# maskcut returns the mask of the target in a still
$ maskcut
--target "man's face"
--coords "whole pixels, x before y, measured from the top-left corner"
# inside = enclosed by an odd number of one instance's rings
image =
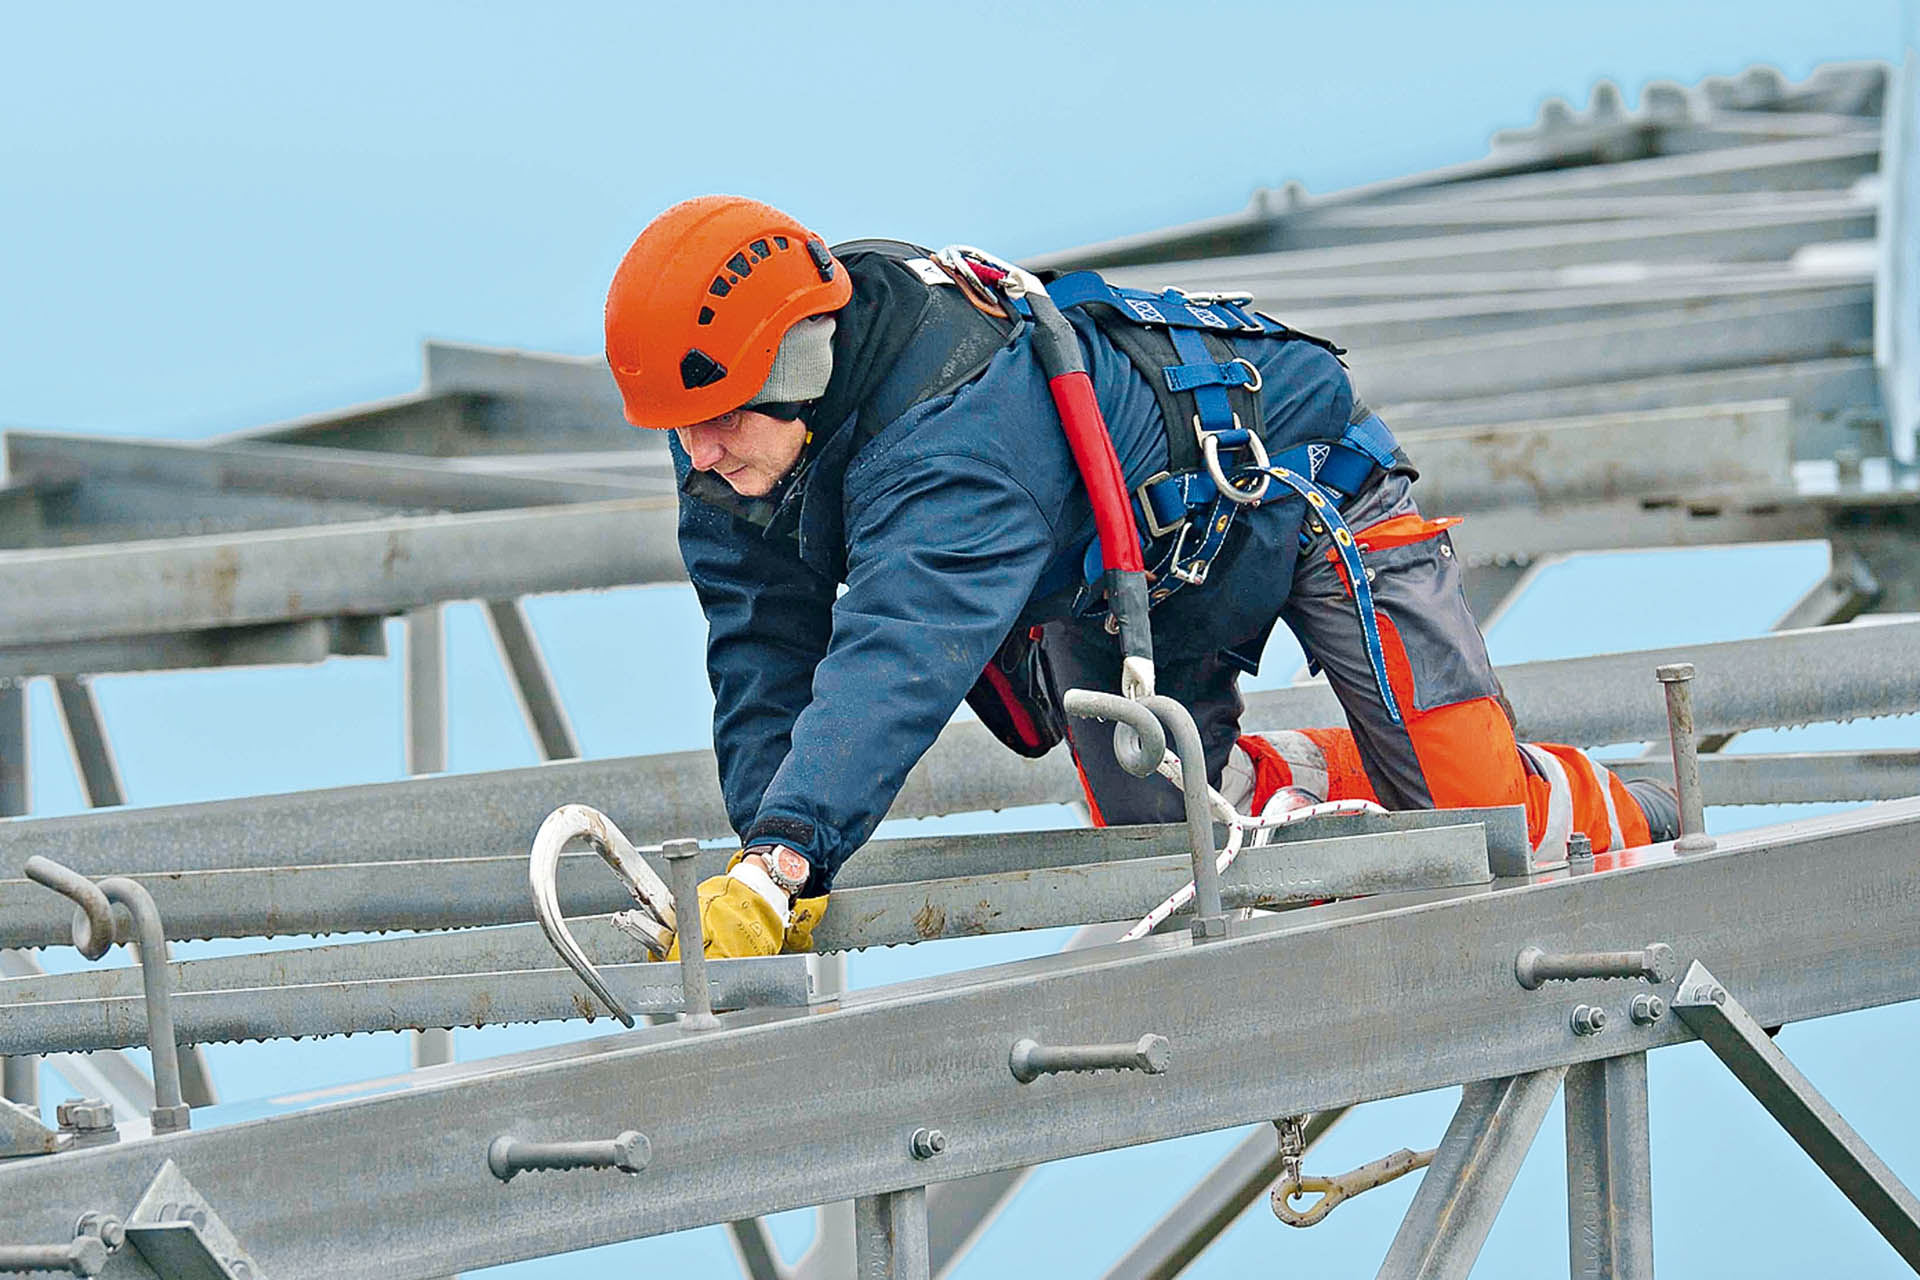
[[[694,468],[715,473],[744,497],[766,496],[796,466],[806,439],[806,427],[801,421],[775,418],[751,409],[742,409],[675,431]]]

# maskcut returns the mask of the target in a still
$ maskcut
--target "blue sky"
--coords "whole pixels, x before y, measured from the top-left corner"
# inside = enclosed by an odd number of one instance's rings
[[[1478,157],[1492,129],[1528,123],[1549,94],[1583,103],[1595,79],[1691,81],[1769,61],[1796,79],[1824,60],[1898,56],[1903,17],[1894,1],[1818,4],[1623,2],[1607,4],[612,5],[350,4],[295,10],[247,5],[0,7],[0,427],[195,438],[412,389],[425,337],[572,352],[596,350],[604,284],[631,238],[660,207],[705,190],[739,190],[786,206],[834,239],[874,233],[1030,253],[1238,209],[1254,187],[1298,178],[1317,192]],[[399,777],[399,663],[359,659],[303,669],[102,678],[98,690],[133,802],[153,804]],[[1689,1047],[1653,1059],[1657,1241],[1666,1274],[1904,1274],[1897,1260],[1705,1052]],[[1501,662],[1760,633],[1826,566],[1818,547],[1584,558],[1544,576],[1488,638]],[[697,612],[682,588],[535,600],[531,612],[588,753],[610,755],[705,745],[708,725]],[[1221,1133],[1047,1168],[985,1239],[960,1274],[1095,1275],[1154,1217],[1238,1135]],[[1920,1018],[1895,1008],[1787,1030],[1781,1043],[1908,1180],[1920,1177],[1920,1114],[1887,1080],[1911,1052]],[[1412,1190],[1411,1179],[1357,1201],[1311,1232],[1284,1230],[1257,1208],[1190,1274],[1355,1273],[1374,1267]],[[474,605],[449,614],[453,769],[505,768],[535,758]],[[406,1059],[398,1037],[214,1049],[216,1075],[234,1100],[395,1071]],[[1558,1117],[1550,1119],[1476,1275],[1528,1277],[1563,1265],[1565,1226]],[[1316,1163],[1337,1169],[1437,1138],[1454,1101],[1449,1093],[1376,1105],[1339,1127]],[[856,983],[1058,945],[1046,936],[855,957]],[[80,802],[45,688],[32,691],[36,810],[68,813]],[[728,1274],[715,1231],[598,1251],[596,1263]],[[1747,747],[1915,745],[1912,718],[1741,739]],[[461,1033],[463,1057],[546,1041],[553,1031]],[[503,1269],[517,1280],[587,1273],[578,1258]],[[1620,601],[1621,607],[1569,629],[1569,601]],[[1722,826],[1785,816],[1720,809]],[[1295,664],[1277,651],[1262,681],[1284,680]],[[796,1249],[808,1228],[790,1218],[779,1232]]]

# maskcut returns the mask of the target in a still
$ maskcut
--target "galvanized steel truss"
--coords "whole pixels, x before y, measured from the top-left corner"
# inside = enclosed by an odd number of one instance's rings
[[[98,1146],[100,1115],[80,1108],[62,1134],[0,1110],[6,1150],[47,1152],[0,1163],[0,1268],[29,1255],[87,1275],[219,1274],[424,1276],[709,1223],[728,1223],[749,1276],[940,1275],[1039,1161],[1309,1112],[1308,1142],[1354,1103],[1455,1083],[1466,1092],[1381,1274],[1465,1275],[1551,1097],[1565,1080],[1573,1273],[1645,1276],[1652,1266],[1644,1052],[1699,1034],[1913,1262],[1914,1200],[1755,1028],[1917,997],[1915,840],[1920,751],[1702,757],[1715,803],[1880,799],[1877,808],[1723,838],[1710,855],[1601,856],[1590,871],[1533,871],[1513,812],[1337,819],[1245,855],[1225,884],[1229,904],[1298,910],[1242,915],[1225,941],[1083,933],[1062,956],[845,996],[791,957],[710,968],[718,1031],[668,1024],[564,1048],[451,1066],[447,1026],[602,1014],[532,930],[519,859],[544,812],[585,797],[641,836],[725,835],[710,752],[693,752],[0,825],[0,948],[62,942],[67,908],[20,874],[32,855],[146,886],[170,938],[404,927],[460,931],[166,966],[180,1035],[194,1041],[417,1027],[416,1074],[337,1105],[158,1139],[145,1133],[153,1089],[115,1050],[147,1034],[137,969],[46,977],[23,952],[0,953],[8,1096],[31,1092],[30,1054],[46,1052],[81,1090],[114,1101],[122,1142]],[[1704,750],[1752,728],[1920,711],[1920,621],[1832,627],[1866,610],[1919,611],[1920,298],[1912,223],[1920,200],[1920,67],[1837,64],[1794,86],[1764,69],[1694,87],[1650,85],[1637,112],[1603,83],[1584,113],[1550,101],[1533,129],[1500,134],[1485,161],[1321,197],[1263,190],[1243,214],[1047,257],[1137,284],[1252,288],[1260,306],[1352,346],[1356,378],[1423,466],[1423,504],[1474,515],[1455,535],[1484,618],[1533,567],[1574,551],[1824,538],[1835,568],[1766,638],[1503,668],[1522,734],[1594,746],[1664,737],[1654,667],[1692,661]],[[420,393],[198,445],[10,433],[0,516],[0,816],[28,811],[23,681],[50,676],[89,804],[119,806],[126,793],[88,677],[103,673],[385,655],[384,618],[404,619],[408,772],[446,768],[443,603],[480,599],[542,758],[581,753],[520,599],[536,593],[680,580],[670,467],[657,439],[627,429],[600,361],[430,344]],[[1173,828],[877,842],[849,865],[821,950],[1135,917],[1184,878],[1184,833]],[[912,772],[896,817],[1073,800],[1079,792],[1065,760],[1016,761],[957,724]],[[1262,1127],[1124,1257],[1114,1276],[1176,1275],[1261,1193],[1284,1157]],[[871,1084],[820,1115],[737,1117],[712,1085],[744,1061],[787,1061]],[[1521,985],[1517,952],[1633,948],[1657,939],[1694,967],[1681,980]],[[578,931],[630,1006],[665,1018],[683,1007],[675,973],[645,966],[611,925],[586,920]],[[1012,1047],[1128,1044],[1165,1037],[1129,1071],[1027,1077]],[[1249,728],[1341,723],[1329,692],[1311,684],[1250,697]],[[791,1267],[754,1214],[854,1198]],[[561,884],[575,912],[626,905],[571,863]],[[1295,986],[1337,954],[1348,979],[1337,1001]],[[212,1099],[189,1053],[179,1067],[188,1103]],[[1659,751],[1621,771],[1665,774]]]

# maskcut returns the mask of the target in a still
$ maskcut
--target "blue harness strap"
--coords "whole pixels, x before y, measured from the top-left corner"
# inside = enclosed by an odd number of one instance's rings
[[[1224,296],[1188,293],[1173,289],[1155,292],[1112,285],[1093,271],[1076,271],[1059,277],[1047,284],[1047,293],[1063,309],[1095,302],[1108,304],[1137,322],[1169,329],[1211,329],[1224,332],[1285,333],[1286,329],[1246,309],[1241,299],[1247,295]]]

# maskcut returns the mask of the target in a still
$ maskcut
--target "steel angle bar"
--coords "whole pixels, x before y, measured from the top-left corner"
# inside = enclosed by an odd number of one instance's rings
[[[1277,1134],[1272,1124],[1258,1125],[1165,1214],[1105,1273],[1105,1280],[1170,1280],[1185,1270],[1282,1176],[1283,1166]],[[1305,1147],[1309,1151],[1347,1111],[1341,1108],[1311,1115],[1304,1126]]]
[[[1021,836],[940,838],[912,843],[912,857],[878,858],[835,888],[833,909],[814,931],[816,949],[828,951],[1139,917],[1186,882],[1191,859],[1178,827],[1161,827],[1112,845],[1107,862],[1060,863],[1060,855],[1093,842],[1042,832],[1028,839],[1038,855],[1023,865]],[[157,899],[170,936],[181,939],[404,929],[442,929],[520,922],[534,917],[524,855],[514,857],[233,869],[135,876]],[[1373,836],[1348,836],[1274,844],[1242,855],[1222,884],[1230,906],[1284,906],[1324,898],[1483,882],[1490,877],[1485,829],[1479,825],[1429,825]],[[25,881],[0,881],[0,939],[14,946],[62,945],[69,917]],[[560,900],[577,914],[605,913],[633,906],[625,891],[593,854],[573,854],[560,860]],[[699,857],[700,874],[718,874],[728,855],[711,849]],[[967,875],[967,850],[976,844],[995,869]],[[961,871],[958,875],[928,878],[931,869]]]
[[[1877,801],[1920,795],[1920,750],[1879,749],[1856,751],[1733,755],[1718,753],[1699,757],[1703,790],[1713,805],[1763,805],[1818,802]],[[1603,762],[1622,778],[1646,777],[1672,782],[1672,763],[1665,753]]]
[[[864,1280],[929,1280],[927,1192],[924,1186],[860,1197],[855,1203],[856,1275]]]
[[[314,616],[392,613],[435,602],[684,579],[675,533],[675,502],[669,496],[523,510],[373,520],[306,528],[91,547],[0,552],[0,646],[243,625]]]
[[[1569,1224],[1570,1273],[1576,1277],[1609,1277],[1613,1280],[1653,1280],[1651,1168],[1646,1054],[1633,1053],[1575,1065],[1569,1069],[1564,1080]]]
[[[145,636],[132,636],[0,647],[0,678],[42,675],[60,676],[241,666],[316,664],[335,656],[386,656],[384,630],[378,617],[340,617]]]
[[[1772,630],[1788,630],[1841,624],[1852,620],[1873,606],[1883,593],[1869,566],[1858,554],[1841,547],[1830,549],[1830,569],[1827,575],[1807,590],[1773,625]]]
[[[1382,274],[1396,271],[1557,268],[1628,259],[1645,262],[1715,260],[1733,262],[1780,260],[1807,244],[1871,238],[1874,233],[1874,211],[1849,198],[1837,197],[1820,209],[1764,210],[1738,216],[1679,219],[1641,219],[1558,228],[1505,229],[1356,246],[1222,256],[1181,262],[1171,282],[1160,267],[1125,267],[1108,275],[1117,284],[1154,288],[1173,282],[1187,288],[1232,287],[1258,289],[1265,279],[1334,274]]]
[[[1512,1077],[1465,1085],[1461,1100],[1377,1275],[1385,1279],[1467,1277],[1560,1086],[1566,1067],[1556,1067]]]
[[[542,650],[519,600],[509,599],[486,602],[487,617],[529,728],[545,760],[578,758],[582,753]]]
[[[57,703],[88,805],[95,808],[119,806],[125,804],[125,794],[114,755],[90,681],[84,676],[55,676],[54,683]]]
[[[29,813],[31,806],[31,787],[29,723],[25,681],[17,678],[0,677],[0,819]]]
[[[1499,667],[1498,674],[1520,720],[1515,732],[1524,740],[1594,745],[1664,739],[1665,714],[1653,669],[1678,661],[1695,663],[1694,704],[1698,731],[1710,733],[1900,714],[1920,710],[1920,620],[1785,631],[1749,639]],[[1323,683],[1248,694],[1244,723],[1250,728],[1337,726],[1345,723],[1336,701]]]
[[[1711,367],[1796,361],[1865,353],[1871,341],[1871,290],[1850,286],[1807,292],[1778,303],[1740,300],[1650,313],[1625,321],[1594,320],[1542,325],[1530,330],[1464,339],[1451,338],[1356,351],[1350,361],[1357,381],[1385,401],[1492,395],[1552,387],[1695,372]]]
[[[1627,159],[1612,163],[1540,170],[1529,164],[1485,159],[1314,196],[1297,187],[1258,190],[1245,210],[1188,224],[1036,256],[1025,265],[1060,269],[1158,263],[1277,247],[1293,213],[1375,202],[1458,200],[1483,202],[1540,198],[1585,199],[1608,194],[1680,194],[1696,192],[1839,190],[1876,169],[1881,154],[1878,137],[1863,135],[1763,143],[1685,155]]]
[[[9,431],[5,440],[10,474],[25,478],[123,478],[178,488],[183,506],[191,506],[201,491],[265,492],[310,499],[344,499],[414,510],[466,511],[620,499],[665,491],[658,480],[630,477],[594,477],[459,471],[430,458],[303,445],[255,443],[203,444]]]
[[[1421,468],[1421,500],[1429,510],[1464,511],[1511,505],[1547,505],[1563,498],[1591,501],[1708,485],[1790,485],[1793,444],[1790,402],[1782,399],[1743,403],[1630,412],[1533,422],[1439,428],[1401,433],[1402,444]]]
[[[1880,371],[1887,414],[1887,437],[1895,458],[1912,464],[1920,447],[1920,250],[1915,243],[1920,237],[1920,52],[1909,46],[1888,94],[1886,142],[1882,157],[1881,214],[1876,278],[1875,361]]]
[[[1769,300],[1781,306],[1808,292],[1840,286],[1871,286],[1869,265],[1851,262],[1844,247],[1837,262],[1822,263],[1817,269],[1697,272],[1627,282],[1570,280],[1518,290],[1497,291],[1488,286],[1470,293],[1456,289],[1440,296],[1376,301],[1314,302],[1312,291],[1292,282],[1275,291],[1261,286],[1260,303],[1285,310],[1288,324],[1311,331],[1339,333],[1341,342],[1359,350],[1446,338],[1491,337],[1541,325],[1605,321],[1627,326],[1643,318],[1657,319],[1680,308],[1744,300]],[[1353,289],[1352,282],[1320,285],[1322,289]],[[1868,242],[1861,241],[1857,257],[1867,258]]]
[[[1860,356],[1817,359],[1753,367],[1720,369],[1498,394],[1489,396],[1383,402],[1377,407],[1398,432],[1410,434],[1438,427],[1480,425],[1644,411],[1782,398],[1794,404],[1796,434],[1811,435],[1818,422],[1873,403],[1878,394],[1871,359]]]
[[[436,1029],[612,1016],[578,982],[570,970],[557,966],[497,972],[458,973],[379,980],[286,984],[250,988],[175,992],[170,1001],[177,1037],[196,1044],[388,1031]],[[146,1044],[147,1020],[141,999],[117,994],[100,998],[8,1002],[0,1037],[0,1053],[24,1052],[30,1043],[43,1052],[81,1052]],[[804,954],[709,962],[708,985],[713,1008],[805,1007],[810,993]],[[599,970],[615,994],[636,1014],[672,1015],[685,1008],[678,965],[639,963],[604,966]]]
[[[736,1257],[747,1280],[786,1280],[794,1273],[782,1262],[770,1231],[761,1218],[747,1218],[728,1223],[727,1228]]]
[[[1860,554],[1892,596],[1899,566],[1886,561],[1910,556],[1920,524],[1920,494],[1912,491],[1859,491],[1822,495],[1777,489],[1673,494],[1586,504],[1497,509],[1479,513],[1453,533],[1455,547],[1471,564],[1508,562],[1576,551],[1705,546],[1828,539]]]
[[[1699,961],[1695,961],[1684,975],[1672,1006],[1677,1017],[1699,1036],[1910,1266],[1920,1271],[1920,1201],[1785,1056],[1759,1023]]]
[[[908,1144],[914,1130],[934,1123],[948,1136],[939,1176],[953,1178],[1477,1080],[1517,1075],[1684,1040],[1677,1018],[1577,1037],[1566,1026],[1566,1000],[1604,988],[1525,992],[1512,979],[1514,945],[1606,944],[1623,919],[1687,957],[1711,953],[1767,1024],[1920,996],[1920,868],[1910,856],[1920,801],[1725,836],[1716,853],[1302,926],[1279,922],[1201,948],[1165,938],[1022,962],[969,975],[846,995],[834,1009],[738,1012],[699,1036],[668,1026],[427,1072],[318,1109],[170,1137],[166,1152],[222,1212],[268,1273],[405,1280],[922,1184],[929,1175]],[[155,1148],[126,1142],[0,1170],[0,1200],[14,1206],[22,1239],[69,1226],[79,1211],[132,1204],[151,1177]],[[485,1165],[486,1148],[500,1134],[567,1137],[634,1129],[651,1138],[653,1161],[637,1180],[565,1175],[520,1178],[503,1192]],[[1150,1030],[1168,1037],[1173,1053],[1166,1073],[1056,1076],[1022,1087],[1007,1072],[1009,1045],[1022,1036],[1090,1044]],[[862,1083],[859,1089],[820,1093],[805,1113],[734,1107],[713,1087],[749,1060]],[[1339,998],[1326,999],[1326,974],[1341,974]]]
[[[431,340],[424,348],[426,390],[438,394],[461,392],[553,402],[569,402],[604,415],[609,422],[625,425],[619,393],[603,356],[570,356]]]

